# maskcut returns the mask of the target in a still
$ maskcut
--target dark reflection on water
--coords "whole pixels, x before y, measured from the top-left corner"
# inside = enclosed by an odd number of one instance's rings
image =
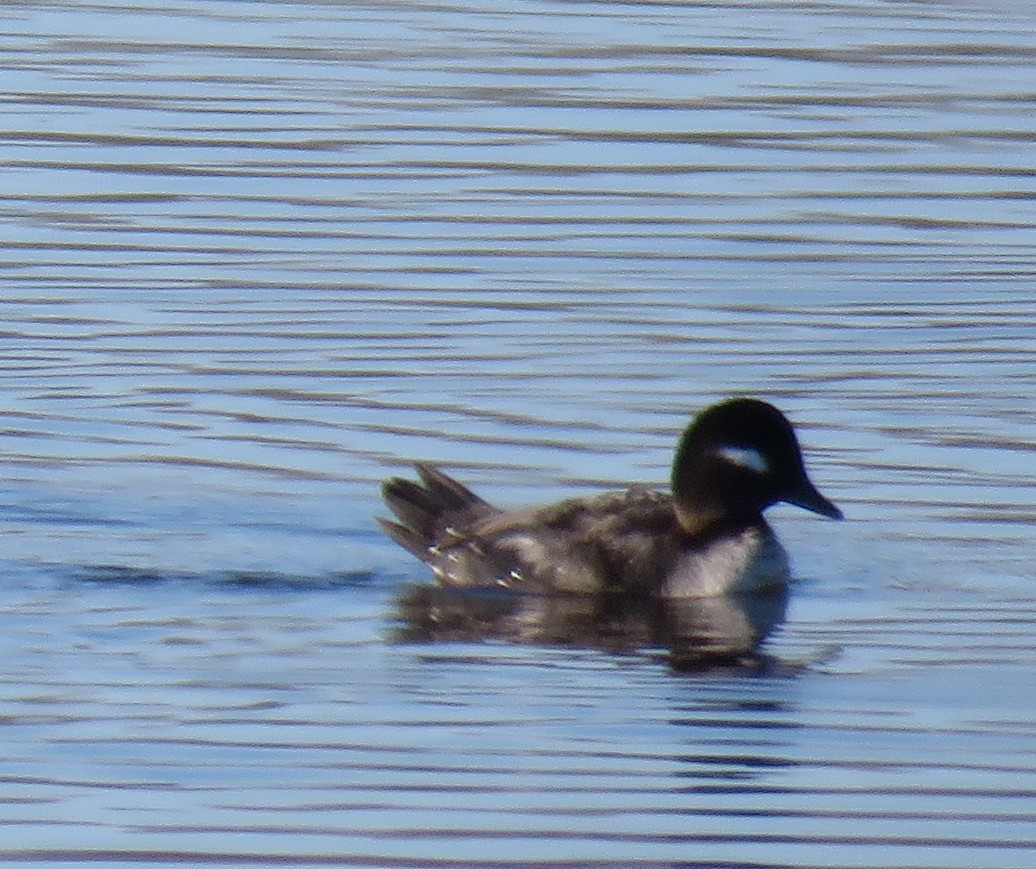
[[[404,642],[479,642],[490,638],[525,644],[596,649],[615,654],[629,654],[657,648],[664,649],[667,660],[676,669],[708,668],[722,665],[761,666],[764,660],[757,655],[760,645],[784,619],[788,592],[783,589],[761,594],[675,601],[663,601],[614,595],[598,597],[526,595],[502,592],[461,590],[422,584],[405,586],[396,602],[399,625],[395,639]]]
[[[175,572],[110,565],[91,565],[75,566],[49,565],[47,572],[69,583],[94,583],[110,586],[126,585],[147,587],[160,584],[175,583],[193,591],[211,586],[219,588],[268,589],[274,591],[297,592],[356,589],[369,585],[376,581],[376,574],[368,570],[339,571],[323,575],[303,574],[289,574],[272,571],[229,570],[205,574],[188,571]]]

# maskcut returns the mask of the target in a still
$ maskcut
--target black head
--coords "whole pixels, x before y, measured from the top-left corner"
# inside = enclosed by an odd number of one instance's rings
[[[770,404],[756,399],[738,398],[711,406],[696,417],[684,432],[675,457],[672,478],[672,488],[677,515],[682,526],[690,534],[699,534],[718,524],[746,522],[758,519],[764,509],[781,500],[833,519],[842,519],[842,512],[821,494],[807,477],[797,439],[792,426],[782,413]]]

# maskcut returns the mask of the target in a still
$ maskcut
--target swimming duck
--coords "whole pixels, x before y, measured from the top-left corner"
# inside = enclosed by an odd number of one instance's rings
[[[842,512],[818,491],[806,474],[797,438],[789,421],[775,406],[757,399],[736,398],[708,407],[687,426],[676,449],[671,478],[671,494],[637,485],[621,491],[568,499],[552,505],[505,511],[490,504],[433,465],[416,463],[419,482],[392,477],[383,485],[384,500],[399,521],[377,520],[390,537],[430,566],[437,579],[446,586],[482,588],[499,587],[537,593],[599,594],[612,592],[680,599],[744,592],[786,584],[790,574],[787,554],[761,513],[776,502],[785,502],[833,519],[842,519]]]

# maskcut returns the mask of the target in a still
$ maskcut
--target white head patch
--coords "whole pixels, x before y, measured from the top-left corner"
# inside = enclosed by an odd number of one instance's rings
[[[749,447],[730,445],[724,445],[717,450],[718,454],[724,459],[734,465],[754,472],[763,475],[770,473],[770,467],[766,458],[759,450]]]

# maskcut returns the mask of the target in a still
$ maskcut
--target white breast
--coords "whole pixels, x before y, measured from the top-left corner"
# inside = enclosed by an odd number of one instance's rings
[[[767,528],[751,527],[735,535],[718,540],[702,549],[689,550],[682,554],[666,579],[662,594],[669,598],[703,597],[751,591],[786,584],[790,576],[788,557],[784,549]]]

